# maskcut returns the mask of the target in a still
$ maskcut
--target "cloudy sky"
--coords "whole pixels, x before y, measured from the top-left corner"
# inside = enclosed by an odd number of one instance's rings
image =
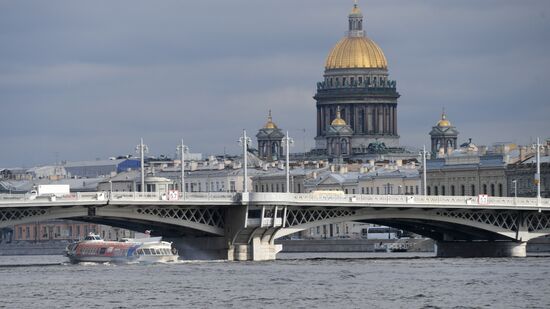
[[[181,137],[192,151],[206,154],[238,152],[237,140],[243,128],[254,134],[264,124],[267,111],[272,108],[274,121],[296,138],[295,152],[312,146],[315,127],[315,85],[322,77],[325,56],[347,29],[347,17],[353,2],[341,0],[229,1],[0,1],[0,167],[30,166],[64,160],[87,160],[134,153],[134,147],[142,136],[153,155],[173,155]],[[389,62],[390,76],[396,80],[401,97],[398,108],[399,131],[402,145],[417,146],[429,143],[427,134],[439,118],[444,106],[452,123],[459,129],[461,142],[471,136],[479,145],[503,141],[528,143],[537,136],[550,137],[550,1],[462,1],[360,0],[368,34],[383,50]]]

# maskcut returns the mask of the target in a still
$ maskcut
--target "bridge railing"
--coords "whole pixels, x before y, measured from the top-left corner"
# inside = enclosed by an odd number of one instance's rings
[[[292,193],[288,194],[282,193],[254,193],[258,199],[270,200],[272,197],[274,200],[281,199],[289,201],[320,203],[324,204],[328,202],[359,204],[419,204],[442,205],[455,205],[502,206],[537,206],[538,202],[536,198],[492,197],[489,197],[484,201],[475,196],[434,196],[412,195],[376,195],[354,194],[336,194],[327,193],[323,194],[309,193]],[[540,207],[550,207],[550,199],[541,199]]]
[[[338,203],[351,205],[358,204],[393,204],[397,205],[412,204],[462,206],[466,205],[479,206],[503,206],[550,207],[550,199],[541,199],[539,206],[537,198],[492,197],[482,200],[478,197],[470,196],[434,196],[412,195],[378,195],[356,194],[345,194],[341,192],[307,193],[265,193],[256,192],[247,194],[246,200],[261,203],[278,202],[323,204]],[[36,203],[84,201],[103,201],[107,200],[144,202],[151,201],[165,201],[169,202],[178,201],[216,202],[221,203],[231,203],[240,201],[242,193],[230,192],[191,192],[185,194],[185,199],[180,196],[170,196],[165,193],[151,192],[98,192],[77,192],[62,196],[35,196],[28,194],[0,194],[0,205],[19,204],[27,202]]]

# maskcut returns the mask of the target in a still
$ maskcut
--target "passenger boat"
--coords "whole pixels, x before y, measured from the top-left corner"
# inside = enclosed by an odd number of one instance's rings
[[[164,262],[173,262],[178,260],[178,254],[176,250],[172,248],[172,242],[162,241],[162,237],[155,237],[139,239],[124,239],[120,241],[105,241],[98,235],[90,233],[84,240],[68,245],[64,253],[72,263],[87,262],[105,263],[106,262],[120,263],[139,262],[151,263]]]

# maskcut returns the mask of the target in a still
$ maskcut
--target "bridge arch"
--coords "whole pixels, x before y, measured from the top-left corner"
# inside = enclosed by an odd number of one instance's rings
[[[109,205],[100,207],[87,207],[79,206],[65,207],[5,208],[0,209],[0,228],[15,225],[58,219],[65,219],[111,225],[117,227],[134,229],[138,228],[142,230],[151,229],[151,226],[177,234],[191,231],[202,234],[220,236],[224,236],[224,210],[219,208],[174,206],[118,206]]]
[[[437,240],[442,240],[446,237],[450,236],[458,240],[477,240],[481,239],[506,240],[518,240],[527,241],[532,238],[550,234],[550,215],[532,214],[523,218],[518,216],[517,211],[499,210],[446,209],[431,209],[427,210],[416,208],[403,209],[383,208],[356,209],[352,208],[335,208],[331,209],[314,207],[309,209],[299,208],[288,209],[285,227],[276,232],[275,239],[321,225],[335,224],[350,221],[368,222],[401,228]]]

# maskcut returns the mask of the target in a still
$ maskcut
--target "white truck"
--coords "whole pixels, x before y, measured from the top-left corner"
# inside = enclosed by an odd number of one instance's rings
[[[31,196],[37,197],[40,196],[44,196],[53,197],[55,200],[55,197],[60,197],[71,194],[70,193],[70,185],[66,184],[56,184],[54,185],[51,184],[47,185],[38,185],[35,189],[31,190]]]

